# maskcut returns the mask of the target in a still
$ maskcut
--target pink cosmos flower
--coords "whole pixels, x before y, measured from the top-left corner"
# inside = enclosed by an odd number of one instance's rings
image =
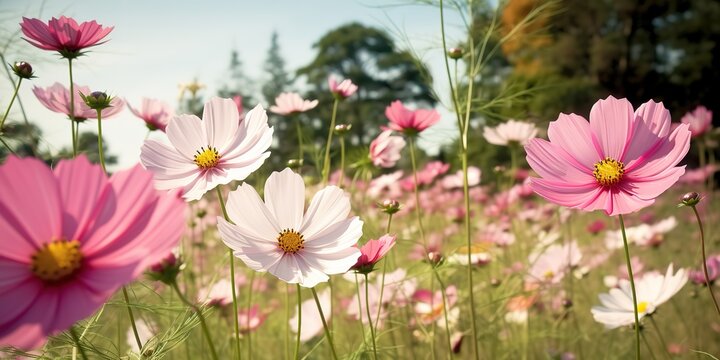
[[[314,108],[318,105],[318,100],[312,100],[312,101],[303,99],[299,94],[292,92],[284,92],[275,97],[275,105],[270,106],[269,110],[274,113],[280,115],[288,115],[305,112]]]
[[[684,175],[679,178],[678,183],[689,184],[702,184],[714,175],[718,171],[718,167],[714,164],[709,164],[704,167],[695,169],[687,170]]]
[[[258,310],[259,306],[256,304],[250,308],[240,309],[238,313],[238,321],[241,334],[242,333],[247,333],[252,332],[258,329],[264,322],[268,315]]]
[[[57,82],[48,88],[33,87],[33,92],[38,100],[48,109],[54,112],[64,114],[70,117],[70,91],[63,85]],[[97,111],[87,106],[79,94],[91,94],[90,88],[86,86],[80,86],[74,83],[74,90],[76,93],[73,100],[74,104],[74,114],[73,118],[79,121],[87,119],[97,119]],[[122,111],[125,103],[120,97],[113,97],[110,103],[110,107],[106,108],[101,111],[102,119],[106,119]]]
[[[528,140],[537,136],[538,130],[536,126],[532,123],[519,121],[512,119],[495,127],[491,127],[485,126],[483,130],[483,136],[490,144],[506,146],[513,143],[521,145],[525,145]]]
[[[396,243],[396,236],[394,235],[385,234],[376,240],[372,239],[370,240],[360,248],[361,254],[356,263],[351,269],[359,270],[370,269],[388,253]]]
[[[72,18],[62,16],[58,19],[53,17],[46,25],[43,21],[34,18],[32,19],[24,17],[20,25],[22,33],[28,37],[24,39],[34,46],[40,49],[58,51],[64,58],[74,58],[80,55],[81,50],[104,43],[103,39],[113,30],[113,27],[104,27],[95,21],[85,22],[79,24]]]
[[[528,259],[528,263],[531,264],[526,281],[533,283],[557,284],[563,279],[566,273],[579,264],[582,257],[581,253],[576,242],[573,241],[568,244],[561,245],[557,244],[550,245],[540,253],[531,253]]]
[[[399,182],[403,175],[402,169],[392,173],[379,176],[371,181],[367,190],[367,195],[375,199],[382,197],[385,197],[391,199],[397,199],[402,196],[403,192]]]
[[[414,310],[417,315],[419,320],[424,324],[430,324],[435,321],[437,321],[438,325],[444,326],[443,305],[443,295],[441,291],[437,291],[434,293],[425,289],[418,289],[412,297],[415,304],[414,306]],[[449,314],[457,301],[457,289],[454,285],[450,285],[445,289],[446,307]]]
[[[682,117],[681,122],[688,125],[693,138],[699,136],[707,132],[712,126],[712,112],[703,106],[697,106],[693,111],[686,114]]]
[[[420,109],[413,111],[405,107],[399,100],[394,100],[390,106],[386,107],[385,114],[390,121],[389,128],[396,131],[404,133],[408,135],[414,135],[423,131],[429,127],[437,123],[440,119],[440,115],[435,109]]]
[[[335,97],[342,100],[351,96],[358,90],[358,86],[353,83],[350,79],[346,79],[338,84],[336,80],[332,75],[328,79],[329,88]]]
[[[706,265],[708,272],[708,277],[711,284],[713,284],[720,276],[720,255],[708,257],[706,261]],[[706,281],[703,269],[701,268],[698,270],[689,270],[689,278],[693,283],[701,285],[705,285]]]
[[[40,347],[47,337],[69,328],[73,323],[90,315],[109,299],[119,287],[134,280],[149,266],[160,261],[177,244],[184,227],[184,203],[174,194],[162,194],[152,189],[152,176],[139,166],[116,173],[108,179],[99,166],[90,164],[84,156],[61,162],[52,170],[39,160],[32,158],[21,159],[11,156],[0,168],[0,180],[4,187],[0,195],[0,267],[3,271],[0,286],[0,347],[9,346],[25,349]]]
[[[137,117],[145,121],[147,127],[151,130],[160,130],[164,132],[170,119],[173,115],[173,109],[166,103],[159,100],[147,98],[143,98],[140,109],[135,108],[128,103],[127,106],[132,113]]]
[[[442,180],[442,184],[443,188],[448,189],[455,189],[462,188],[464,183],[463,174],[462,170],[458,170],[455,174],[445,176]],[[479,185],[481,177],[481,169],[471,165],[468,169],[468,186],[471,187]]]
[[[244,183],[229,195],[227,210],[233,225],[218,216],[218,228],[223,242],[251,269],[263,272],[267,271],[288,283],[296,283],[306,287],[312,287],[329,279],[328,275],[346,273],[357,261],[361,253],[355,246],[362,233],[363,222],[357,217],[348,218],[350,207],[349,196],[338,187],[328,186],[316,193],[305,212],[305,184],[301,176],[287,168],[281,172],[273,172],[266,181],[263,202],[253,187]]]
[[[670,133],[670,115],[661,102],[648,101],[634,112],[631,104],[625,99],[617,99],[611,96],[595,103],[590,114],[590,122],[575,114],[561,114],[557,120],[550,123],[548,131],[549,141],[537,138],[529,140],[525,147],[529,164],[541,178],[531,178],[531,186],[536,193],[550,201],[559,205],[590,211],[602,209],[609,215],[627,214],[648,206],[662,193],[675,183],[685,170],[685,166],[677,166],[689,150],[691,132],[685,123]]]
[[[406,144],[405,140],[399,136],[393,136],[391,130],[385,130],[378,137],[371,142],[369,150],[369,157],[374,165],[379,167],[390,168],[396,165],[396,164],[401,157],[400,153]]]
[[[272,141],[273,129],[267,126],[268,119],[264,109],[259,105],[249,112],[244,120],[240,123],[237,106],[232,100],[213,97],[205,104],[202,121],[195,115],[180,115],[172,118],[166,129],[171,146],[155,140],[146,140],[141,150],[141,163],[154,174],[156,188],[163,190],[181,188],[185,200],[198,200],[208,191],[235,180],[242,180],[259,168],[270,155],[267,151]]]

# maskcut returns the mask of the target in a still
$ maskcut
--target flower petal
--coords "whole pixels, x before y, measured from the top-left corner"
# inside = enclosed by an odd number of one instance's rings
[[[590,127],[600,146],[603,152],[604,157],[609,157],[616,160],[622,160],[626,145],[628,142],[632,124],[635,117],[634,111],[632,105],[627,99],[617,99],[610,96],[607,98],[596,102],[591,109],[590,118]]]
[[[290,168],[286,168],[280,172],[273,172],[268,178],[265,184],[264,193],[266,207],[274,214],[281,229],[292,229],[299,230],[303,220],[303,215],[305,199],[305,187],[304,182],[301,176],[295,173]]]

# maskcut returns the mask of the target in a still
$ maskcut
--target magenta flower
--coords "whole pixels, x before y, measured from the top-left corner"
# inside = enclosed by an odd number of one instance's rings
[[[54,112],[64,114],[70,117],[70,92],[66,87],[57,82],[48,88],[33,87],[33,92],[38,100],[48,109]],[[75,95],[73,100],[74,104],[74,114],[73,118],[78,121],[82,121],[86,119],[97,119],[97,112],[86,105],[80,94],[90,94],[91,91],[89,87],[74,84]],[[110,107],[106,108],[101,111],[102,119],[106,119],[121,112],[126,103],[120,97],[113,97],[110,103]]]
[[[392,102],[390,106],[386,107],[385,114],[390,121],[389,128],[396,131],[401,132],[407,135],[415,135],[423,131],[429,127],[437,123],[440,119],[440,115],[435,109],[421,109],[413,111],[407,108],[398,100]]]
[[[376,263],[380,261],[392,248],[396,243],[396,236],[387,234],[385,234],[376,240],[372,239],[370,240],[360,248],[361,254],[356,263],[352,268],[361,272],[370,272]]]
[[[174,194],[162,194],[152,189],[152,176],[139,166],[116,173],[108,179],[99,166],[90,164],[85,157],[62,161],[52,170],[35,158],[22,159],[11,156],[0,168],[0,180],[4,187],[0,197],[0,265],[3,271],[0,286],[0,347],[11,346],[23,349],[38,348],[47,337],[62,331],[98,310],[119,287],[134,280],[149,266],[162,260],[178,242],[184,227],[184,203]]]
[[[312,101],[303,99],[299,94],[292,92],[283,92],[275,98],[275,105],[273,105],[268,109],[272,112],[279,115],[288,115],[305,112],[314,108],[318,105],[318,100],[312,100]]]
[[[85,22],[78,24],[74,19],[62,16],[58,19],[53,17],[47,24],[38,19],[32,19],[23,17],[23,21],[20,24],[22,32],[26,36],[25,40],[40,49],[58,51],[63,57],[71,59],[81,55],[81,50],[104,43],[103,39],[113,30],[113,27],[104,27],[95,21]]]
[[[681,122],[684,124],[688,124],[690,132],[691,132],[693,137],[699,136],[707,132],[712,126],[712,112],[703,106],[697,106],[693,111],[686,114],[682,117]]]
[[[169,120],[173,114],[172,108],[166,103],[159,100],[147,98],[142,99],[141,107],[137,109],[133,107],[127,102],[127,106],[133,114],[144,121],[145,121],[147,127],[151,130],[160,130],[164,132]]]
[[[657,197],[675,183],[685,170],[685,166],[677,166],[689,150],[691,132],[684,123],[670,133],[670,115],[661,102],[648,101],[634,112],[631,104],[625,99],[617,99],[611,96],[604,100],[599,100],[592,108],[589,122],[575,114],[561,114],[557,120],[550,123],[548,131],[549,141],[537,138],[531,139],[525,147],[529,164],[541,178],[531,178],[530,186],[539,195],[556,204],[588,211],[603,209],[608,215],[627,214],[651,205]]]
[[[715,282],[720,275],[720,255],[715,256],[710,256],[706,261],[706,265],[708,272],[708,278],[711,284]],[[689,277],[692,282],[699,285],[705,285],[706,281],[703,270],[701,267],[700,270],[693,270],[689,271]]]
[[[393,136],[391,130],[385,130],[376,139],[371,142],[369,150],[369,158],[375,166],[387,168],[394,167],[401,157],[400,153],[406,144],[405,140],[399,136]]]
[[[347,79],[343,80],[342,82],[338,83],[332,75],[328,79],[328,84],[330,90],[336,98],[342,100],[351,96],[358,90],[358,86],[354,84],[351,80]]]

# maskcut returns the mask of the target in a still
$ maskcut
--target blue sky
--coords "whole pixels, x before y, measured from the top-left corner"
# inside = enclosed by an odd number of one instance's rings
[[[18,31],[22,15],[46,20],[53,16],[66,15],[81,21],[96,20],[103,25],[115,27],[107,43],[94,48],[88,55],[73,63],[75,83],[123,97],[135,104],[144,96],[158,98],[176,105],[179,83],[197,79],[208,86],[203,95],[212,95],[221,84],[233,49],[238,49],[246,74],[252,79],[263,80],[262,63],[266,56],[272,31],[278,31],[281,51],[290,71],[309,63],[315,54],[312,44],[328,31],[345,23],[356,21],[386,29],[395,36],[398,46],[405,48],[411,46],[429,65],[436,79],[439,94],[446,94],[439,29],[438,8],[418,5],[386,6],[391,2],[378,0],[358,1],[347,0],[213,1],[154,0],[150,1],[85,1],[55,0],[46,2],[32,0],[0,4],[0,36]],[[21,95],[31,120],[42,127],[47,146],[54,151],[69,144],[69,125],[66,119],[42,107],[31,92],[32,86],[47,87],[57,81],[68,86],[67,63],[55,54],[35,48],[17,37],[6,52],[7,61],[26,60],[33,64],[38,78],[23,86]],[[104,122],[103,131],[112,153],[119,155],[119,169],[130,166],[138,161],[140,148],[146,134],[143,123],[126,110],[119,115]],[[424,135],[425,146],[429,147],[454,134],[451,116],[440,105],[438,109],[444,114],[442,123],[435,130]],[[450,39],[460,39],[462,32],[460,19],[450,12],[448,20]],[[4,109],[12,91],[5,79],[0,84],[0,105]],[[81,130],[93,131],[95,126],[92,121],[82,125]],[[404,35],[412,41],[410,45],[404,39]]]

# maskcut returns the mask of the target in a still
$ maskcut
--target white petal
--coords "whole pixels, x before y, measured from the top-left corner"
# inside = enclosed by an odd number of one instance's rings
[[[202,147],[206,147],[209,145],[206,141],[206,136],[203,131],[202,122],[197,116],[191,115],[180,115],[172,118],[167,126],[166,131],[168,138],[171,143],[179,152],[183,156],[192,161],[196,153]]]
[[[357,217],[343,220],[328,227],[321,232],[316,234],[311,237],[306,237],[305,245],[305,249],[309,252],[317,254],[331,254],[339,250],[354,246],[362,235],[363,222]]]
[[[246,235],[258,239],[265,239],[269,242],[275,242],[275,241],[281,230],[276,220],[262,201],[253,187],[245,183],[229,194],[227,204],[227,209],[230,220],[234,222],[242,231]]]
[[[206,137],[208,144],[217,148],[222,154],[230,142],[232,138],[236,133],[238,127],[239,117],[237,106],[232,99],[224,99],[217,97],[212,97],[205,105],[203,112],[203,124],[205,128]]]
[[[350,211],[350,203],[349,198],[343,190],[335,186],[328,186],[314,195],[304,218],[300,231],[306,238],[313,238],[314,235],[324,230],[329,226],[347,218]]]
[[[275,216],[281,229],[292,229],[299,230],[303,216],[305,197],[305,187],[304,182],[301,176],[295,173],[290,168],[286,168],[280,172],[273,172],[268,178],[265,184],[264,196],[266,206]]]

